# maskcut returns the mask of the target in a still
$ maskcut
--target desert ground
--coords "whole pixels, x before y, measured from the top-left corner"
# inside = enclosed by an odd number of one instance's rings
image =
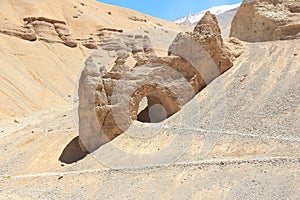
[[[15,1],[3,0],[0,11],[0,30],[6,30],[7,24],[14,26],[14,30],[23,25],[23,18],[33,16],[65,21],[77,46],[72,48],[53,38],[53,34],[44,33],[45,40],[28,41],[20,38],[18,34],[0,34],[0,152],[0,199],[300,199],[300,80],[300,39],[249,43],[244,41],[244,53],[234,61],[233,67],[213,81],[175,114],[158,124],[135,122],[121,135],[92,153],[88,154],[81,152],[78,143],[78,124],[76,120],[77,110],[73,103],[77,101],[75,88],[86,59],[94,50],[82,45],[86,41],[97,43],[97,34],[100,28],[122,29],[125,33],[131,33],[148,35],[157,54],[161,56],[165,56],[172,41],[178,33],[191,28],[151,17],[131,10],[107,5],[90,0],[80,1],[75,0],[59,1]],[[146,19],[146,21],[130,19]]]

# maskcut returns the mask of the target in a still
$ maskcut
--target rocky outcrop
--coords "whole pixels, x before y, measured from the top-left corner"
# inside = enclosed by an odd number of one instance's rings
[[[0,33],[2,33],[10,36],[17,37],[21,39],[32,41],[35,41],[37,38],[36,34],[32,27],[28,26],[18,26],[5,23],[7,24],[0,24]]]
[[[201,45],[208,53],[214,61],[218,67],[220,71],[220,73],[222,73],[228,69],[233,65],[230,59],[229,58],[228,53],[225,51],[223,41],[221,34],[221,30],[219,27],[218,22],[216,16],[211,14],[210,12],[206,12],[204,16],[199,22],[194,29],[193,34],[193,38],[201,44]]]
[[[244,0],[240,8],[234,18],[232,22],[230,36],[235,37],[241,40],[251,42],[258,42],[278,40],[300,39],[300,4],[299,0]]]
[[[189,57],[193,54],[199,55],[203,55],[201,60],[197,62],[203,62],[207,66],[206,68],[202,67],[202,74],[206,74],[207,83],[216,78],[219,74],[224,72],[228,69],[233,65],[229,57],[230,56],[226,50],[221,35],[221,31],[218,24],[217,18],[208,11],[195,27],[192,33],[182,33],[178,34],[169,49],[169,55],[185,55]],[[218,73],[209,71],[214,69],[214,65],[216,65],[218,69]],[[211,58],[215,62],[213,63],[210,62]],[[199,49],[197,50],[202,52],[195,52],[195,49]]]
[[[23,19],[24,23],[24,26],[19,26],[11,24],[0,24],[0,32],[7,35],[17,37],[21,39],[32,41],[39,40],[44,41],[48,43],[61,43],[67,46],[72,47],[76,47],[77,43],[76,42],[69,32],[69,30],[65,22],[63,21],[41,17],[28,17]]]
[[[200,73],[192,65],[184,59],[178,56],[171,56],[160,58],[156,56],[151,44],[150,40],[147,36],[137,35],[122,35],[102,42],[99,47],[87,60],[79,82],[79,106],[78,110],[79,118],[79,134],[81,149],[91,152],[95,150],[105,143],[113,139],[128,129],[134,119],[144,122],[160,122],[180,110],[182,106],[194,96],[201,88],[205,86],[205,82],[202,78]],[[139,104],[146,96],[148,105],[139,113]],[[135,60],[131,66],[129,60]]]
[[[53,24],[55,29],[58,34],[59,37],[63,42],[66,46],[72,47],[76,47],[77,45],[77,44],[74,39],[71,35],[68,28],[65,24],[59,23],[55,23]]]
[[[137,118],[132,114],[128,114],[129,112],[133,113],[138,112],[134,109],[128,110],[129,101],[124,108],[124,104],[120,104],[118,97],[124,101],[131,97],[133,91],[129,92],[130,89],[136,88],[138,81],[144,81],[145,73],[136,74],[130,71],[133,66],[128,66],[127,61],[131,59],[137,61],[141,58],[148,58],[155,57],[154,51],[148,37],[139,35],[122,35],[102,41],[98,49],[87,59],[79,81],[79,87],[78,91],[79,97],[79,105],[78,109],[79,121],[79,135],[81,148],[91,152],[98,148],[103,144],[124,132],[130,123],[126,123],[131,119],[127,117]],[[124,90],[114,93],[116,86],[120,87],[120,82]],[[114,120],[116,113],[123,114],[126,116],[120,116],[119,121]],[[133,81],[121,81],[126,77]]]
[[[87,60],[79,82],[79,105],[78,109],[79,121],[79,142],[82,150],[92,152],[98,148],[103,144],[113,139],[128,129],[134,120],[138,120],[142,122],[160,122],[174,114],[203,88],[210,82],[231,66],[232,64],[224,48],[219,27],[215,17],[208,12],[195,28],[194,33],[178,34],[169,49],[170,56],[164,57],[157,57],[150,41],[149,37],[140,35],[129,35],[123,34],[102,41],[98,48]],[[147,100],[147,105],[140,109],[140,102],[146,98]]]
[[[65,22],[63,21],[45,18],[43,17],[37,17],[39,18],[33,17],[29,17],[23,19],[27,26],[29,26],[33,27],[33,28],[36,33],[38,39],[50,43],[62,43],[70,47],[77,47],[77,43],[73,40],[75,39],[70,35],[69,30]]]
[[[85,47],[89,49],[96,49],[101,41],[105,40],[114,35],[122,33],[124,31],[121,29],[109,28],[102,28],[98,29],[96,33],[92,34],[89,34],[90,38],[78,38],[74,39],[74,38],[70,32],[68,27],[65,21],[64,21],[42,17],[28,17],[23,19],[24,23],[24,26],[19,26],[6,23],[4,24],[0,24],[0,33],[26,40],[33,41],[38,40],[43,41],[49,43],[61,43],[69,47],[75,47],[79,44],[81,44]]]
[[[144,18],[140,18],[135,16],[131,16],[127,18],[133,21],[142,22],[146,23],[147,21],[148,20]]]
[[[108,28],[101,28],[99,29],[98,29],[96,35],[90,34],[92,36],[87,39],[75,39],[79,42],[85,47],[89,49],[96,49],[98,48],[98,44],[102,42],[101,41],[107,40],[109,38],[117,35],[123,32],[123,30],[122,29]]]

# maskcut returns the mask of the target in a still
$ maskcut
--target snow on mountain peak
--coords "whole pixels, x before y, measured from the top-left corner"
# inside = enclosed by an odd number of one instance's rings
[[[224,5],[220,6],[212,7],[206,10],[193,14],[191,14],[187,16],[174,20],[175,23],[182,24],[193,24],[197,22],[204,16],[205,12],[209,11],[213,14],[218,15],[226,12],[233,9],[237,8],[242,4],[240,3],[236,3],[238,4],[228,5]]]

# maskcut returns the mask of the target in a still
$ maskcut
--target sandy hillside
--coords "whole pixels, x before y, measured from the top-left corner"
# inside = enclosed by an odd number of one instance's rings
[[[86,58],[92,50],[83,46],[83,42],[95,41],[99,40],[98,34],[100,29],[106,28],[115,29],[126,31],[144,28],[166,29],[179,31],[179,28],[175,24],[151,17],[131,10],[108,5],[91,0],[81,1],[71,0],[61,1],[57,0],[51,1],[25,1],[27,0],[15,1],[5,0],[1,2],[0,15],[0,79],[1,83],[0,88],[0,119],[7,119],[14,120],[14,116],[22,115],[60,105],[67,105],[71,102],[73,93],[74,83]],[[35,41],[30,41],[19,38],[23,30],[24,23],[23,19],[28,17],[42,17],[53,21],[57,20],[62,23],[66,24],[64,28],[69,32],[71,38],[77,43],[77,47],[72,48],[60,43],[59,38],[50,30],[45,29],[43,25],[50,27],[54,25],[42,21],[38,30],[40,35]]]
[[[89,1],[12,1],[4,0],[0,10],[0,82],[0,152],[0,199],[198,199],[299,199],[300,193],[300,84],[299,80],[300,68],[300,40],[264,42],[258,43],[245,43],[245,51],[235,62],[232,68],[216,79],[183,107],[178,113],[158,124],[147,124],[136,122],[123,134],[91,154],[86,155],[80,151],[77,143],[78,130],[74,122],[73,91],[79,73],[86,58],[93,50],[83,45],[91,36],[95,41],[100,28],[122,29],[136,34],[144,34],[149,36],[157,54],[164,55],[169,45],[180,29],[176,25],[129,10]],[[33,16],[64,22],[76,44],[73,48],[65,45],[56,35],[44,33],[34,41],[21,39],[24,24],[23,17]],[[41,24],[51,26],[42,20]]]
[[[285,199],[296,199],[300,195],[299,164],[300,140],[299,111],[300,87],[298,79],[299,69],[296,64],[300,62],[298,55],[300,40],[248,44],[245,51],[232,68],[213,82],[192,100],[178,113],[159,125],[135,123],[127,132],[110,143],[103,146],[92,155],[79,154],[74,143],[78,134],[73,124],[72,106],[58,107],[52,110],[33,114],[25,118],[20,118],[20,124],[7,126],[1,136],[0,148],[3,153],[0,161],[1,177],[0,191],[5,198],[45,198],[49,199],[66,198],[145,199],[197,199],[205,197],[205,199],[268,199],[272,198]],[[61,164],[60,159],[73,164]],[[185,126],[178,126],[182,121]],[[143,131],[142,137],[140,133],[141,127]]]

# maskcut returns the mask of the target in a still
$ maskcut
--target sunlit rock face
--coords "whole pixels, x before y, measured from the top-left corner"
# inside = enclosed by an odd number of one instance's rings
[[[230,37],[235,37],[241,40],[251,42],[258,42],[278,40],[300,39],[300,0],[245,0],[242,4],[234,18],[232,22]]]

